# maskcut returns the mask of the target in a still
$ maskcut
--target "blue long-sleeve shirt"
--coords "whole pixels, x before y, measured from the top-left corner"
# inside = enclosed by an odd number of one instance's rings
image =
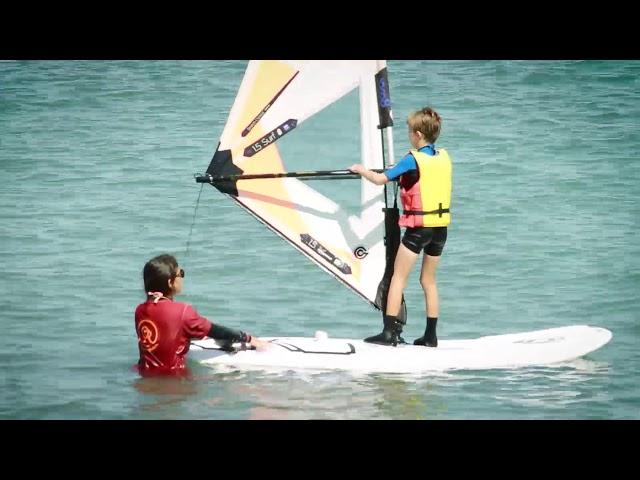
[[[395,180],[405,173],[409,171],[417,169],[417,165],[414,157],[409,153],[399,161],[395,166],[384,172],[384,173],[390,181]],[[429,144],[419,149],[420,152],[425,153],[432,156],[436,154],[435,148],[433,144]]]

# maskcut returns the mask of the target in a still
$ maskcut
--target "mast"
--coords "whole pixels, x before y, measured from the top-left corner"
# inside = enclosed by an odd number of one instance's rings
[[[386,311],[388,292],[393,274],[395,259],[400,243],[399,211],[397,205],[397,182],[389,183],[384,185],[384,195],[385,199],[384,220],[385,231],[384,238],[386,263],[383,277],[379,284],[376,299],[376,304],[381,309],[383,317]],[[393,118],[386,61],[378,61],[378,71],[375,77],[379,119],[379,128],[381,132],[381,137],[384,169],[390,164],[394,163],[393,134]],[[398,317],[406,323],[406,305],[403,297],[400,311]],[[387,142],[385,146],[385,133]]]

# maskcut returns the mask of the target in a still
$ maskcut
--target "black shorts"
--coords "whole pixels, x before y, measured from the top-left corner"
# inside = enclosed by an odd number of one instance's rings
[[[414,253],[418,254],[423,250],[427,255],[434,256],[441,256],[447,237],[447,227],[418,227],[416,228],[407,228],[402,239],[402,244]]]

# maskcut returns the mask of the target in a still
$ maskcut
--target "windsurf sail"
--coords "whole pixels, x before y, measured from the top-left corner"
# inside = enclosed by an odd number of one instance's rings
[[[211,184],[317,265],[378,309],[385,309],[387,291],[399,242],[398,212],[393,187],[375,185],[346,170],[313,170],[317,165],[313,150],[305,153],[305,171],[291,170],[292,158],[285,156],[279,146],[302,131],[301,125],[310,118],[357,89],[360,123],[352,125],[353,136],[359,136],[361,161],[367,168],[382,171],[386,166],[386,158],[393,159],[392,127],[393,123],[386,60],[343,61],[251,60],[248,64],[215,153],[205,174],[195,177],[198,182]],[[332,198],[305,181],[315,179],[354,179],[360,179],[360,200],[356,208],[348,208],[338,199]],[[354,158],[338,158],[340,167],[354,162]]]

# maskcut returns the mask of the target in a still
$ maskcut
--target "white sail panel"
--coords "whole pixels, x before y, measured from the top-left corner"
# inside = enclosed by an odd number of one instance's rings
[[[361,162],[369,168],[383,168],[383,145],[380,131],[376,87],[376,73],[386,66],[385,61],[250,61],[208,173],[218,175],[229,173],[257,174],[288,172],[287,159],[281,156],[278,142],[284,135],[296,135],[296,129],[300,123],[355,89],[359,89],[360,125],[353,125],[353,136],[360,136]],[[234,200],[302,253],[371,303],[375,305],[377,289],[385,269],[384,224],[384,201],[383,188],[362,180],[348,180],[361,183],[361,206],[358,212],[347,212],[340,204],[317,191],[312,185],[291,177],[254,180],[238,180],[228,192]],[[307,170],[314,170],[312,157]]]

